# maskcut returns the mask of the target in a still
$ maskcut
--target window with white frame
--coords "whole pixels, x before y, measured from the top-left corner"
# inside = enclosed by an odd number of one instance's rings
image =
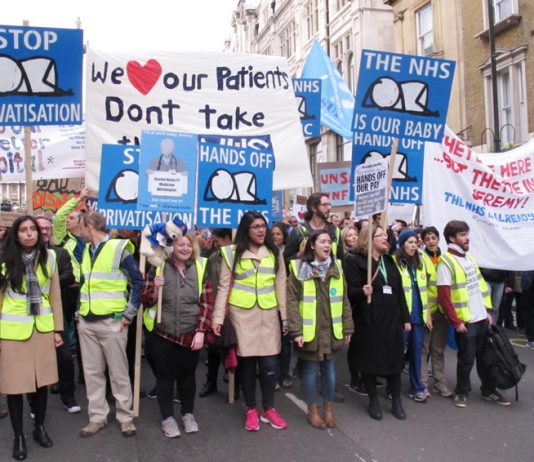
[[[304,16],[306,27],[307,39],[310,39],[316,35],[318,31],[318,20],[319,16],[318,13],[318,0],[311,0],[304,6]]]
[[[498,22],[508,17],[517,12],[513,10],[517,7],[516,6],[514,0],[493,0],[494,12],[495,18],[495,22]]]
[[[350,52],[347,58],[347,74],[346,78],[348,85],[349,88],[352,94],[356,93],[355,92],[355,83],[356,79],[355,72],[354,53]]]
[[[516,50],[515,54],[510,52],[507,56],[500,55],[497,59],[497,89],[501,147],[503,149],[526,142],[528,138],[528,113],[526,97],[526,77],[525,73],[526,63],[526,50]],[[487,126],[494,127],[493,114],[493,103],[491,76],[489,65],[484,69],[486,102],[486,114]]]
[[[433,28],[432,5],[430,3],[425,6],[416,12],[417,42],[417,54],[421,56],[427,56],[433,53]]]
[[[287,58],[291,57],[295,52],[296,47],[296,43],[295,22],[291,21],[280,33],[280,49],[281,55]]]

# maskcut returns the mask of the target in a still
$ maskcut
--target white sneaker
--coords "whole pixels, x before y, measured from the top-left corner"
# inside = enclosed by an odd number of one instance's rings
[[[199,430],[198,424],[195,420],[194,415],[190,413],[187,413],[182,416],[182,420],[184,427],[185,434],[186,433],[191,433],[198,432]]]
[[[166,437],[171,438],[175,438],[180,436],[181,434],[176,421],[173,417],[168,417],[162,421],[162,431]]]

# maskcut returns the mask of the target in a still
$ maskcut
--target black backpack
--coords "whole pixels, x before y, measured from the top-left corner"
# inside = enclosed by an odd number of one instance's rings
[[[491,325],[488,330],[484,347],[482,354],[482,360],[489,370],[491,375],[496,381],[496,387],[500,389],[508,389],[516,386],[516,402],[518,399],[518,394],[517,385],[521,379],[526,369],[526,365],[520,362],[518,357],[503,328],[502,327]]]

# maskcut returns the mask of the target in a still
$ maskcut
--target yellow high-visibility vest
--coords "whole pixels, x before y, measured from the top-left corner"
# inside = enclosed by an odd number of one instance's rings
[[[81,267],[84,280],[80,290],[80,315],[85,316],[90,312],[96,315],[109,315],[123,312],[127,304],[127,278],[122,272],[120,268],[121,256],[126,247],[133,255],[134,247],[131,241],[122,239],[110,239],[102,244],[94,263],[91,257],[90,246],[87,246],[84,252]]]
[[[299,304],[299,311],[302,318],[303,326],[303,336],[304,342],[309,342],[313,341],[316,335],[317,325],[317,298],[315,280],[311,279],[302,281],[303,292]],[[329,281],[329,301],[332,324],[333,336],[338,340],[343,340],[343,310],[344,288],[343,270],[340,261],[334,260],[339,270],[339,277],[331,277]],[[291,260],[289,265],[294,276],[298,278],[301,260]]]
[[[198,291],[199,299],[202,293],[204,276],[206,268],[207,262],[207,258],[200,257],[195,260],[195,265],[197,273]],[[155,320],[157,313],[157,304],[144,310],[143,316],[143,320],[144,324],[148,331],[153,332],[155,324]],[[164,265],[157,267],[156,276],[160,275],[164,268]]]
[[[428,284],[429,280],[425,260],[421,258],[423,268],[416,268],[416,280],[420,295],[422,307],[422,313],[423,321],[426,325],[428,321],[429,306],[428,295]],[[409,312],[411,315],[412,309],[413,297],[412,280],[410,272],[406,265],[401,264],[395,255],[394,260],[401,276],[404,295]]]
[[[422,251],[421,250],[420,254],[423,259],[426,266],[428,282],[428,304],[430,313],[433,314],[438,311],[443,313],[442,307],[438,304],[437,281],[437,273],[436,266],[426,252]]]
[[[23,341],[29,339],[32,335],[34,328],[38,331],[44,333],[54,331],[54,321],[52,309],[50,302],[50,287],[53,275],[56,269],[56,255],[53,250],[47,249],[47,267],[48,277],[45,276],[39,264],[36,269],[36,274],[41,289],[42,301],[39,315],[28,315],[26,295],[27,288],[26,277],[24,277],[22,284],[22,294],[15,292],[8,285],[4,298],[2,309],[0,313],[0,338],[6,340],[16,340]],[[4,264],[2,267],[2,273],[6,273]]]
[[[275,255],[269,250],[269,255],[261,259],[259,266],[256,268],[251,259],[241,259],[236,266],[234,274],[234,278],[229,299],[229,304],[244,309],[249,309],[253,307],[257,304],[261,309],[272,309],[278,305],[276,294],[275,285],[276,274],[275,271]],[[235,255],[235,245],[221,247],[221,252],[226,263],[229,269],[233,270]]]
[[[452,277],[451,286],[451,300],[457,316],[462,322],[466,323],[470,321],[471,316],[469,308],[469,296],[467,286],[467,279],[465,271],[454,255],[448,251],[441,255],[441,262],[446,265],[450,272]],[[482,294],[484,304],[487,309],[492,309],[492,304],[489,289],[475,261],[469,253],[465,255],[475,267],[478,284]]]

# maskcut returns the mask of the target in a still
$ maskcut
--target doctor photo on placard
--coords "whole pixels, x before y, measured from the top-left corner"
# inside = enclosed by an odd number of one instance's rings
[[[147,173],[149,174],[155,171],[169,172],[176,173],[181,173],[187,176],[187,168],[185,163],[174,155],[175,142],[169,138],[164,138],[160,143],[161,154],[152,159],[149,165]]]

